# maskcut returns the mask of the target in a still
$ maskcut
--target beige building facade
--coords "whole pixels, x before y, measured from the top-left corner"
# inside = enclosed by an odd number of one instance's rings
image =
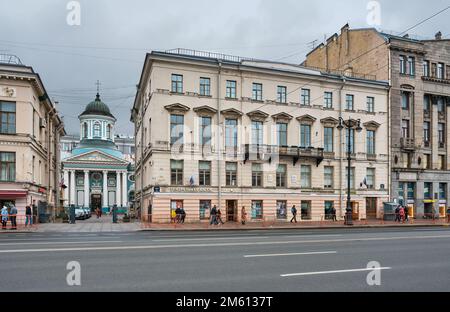
[[[339,119],[361,121],[362,131],[351,133],[352,156],[351,175],[354,219],[379,218],[383,202],[389,200],[389,158],[388,87],[386,82],[353,78],[329,74],[297,65],[245,59],[229,56],[183,50],[166,52],[153,52],[147,55],[132,113],[131,119],[135,124],[136,152],[136,204],[140,206],[142,218],[154,222],[170,222],[171,211],[179,207],[185,208],[188,222],[208,221],[210,208],[215,205],[221,209],[223,221],[238,222],[241,218],[241,208],[246,207],[248,221],[290,221],[291,207],[295,205],[298,211],[298,220],[308,222],[328,219],[332,208],[336,208],[338,220],[345,215],[347,176],[347,132],[338,128]]]
[[[308,54],[304,65],[322,68],[335,72],[339,71],[356,76],[369,75],[382,80],[388,80],[390,84],[389,100],[390,104],[391,139],[392,199],[405,202],[411,215],[420,218],[445,217],[450,201],[450,128],[448,124],[450,116],[450,40],[443,38],[441,32],[436,33],[435,38],[428,40],[417,40],[406,34],[397,36],[380,32],[375,29],[351,29],[346,24],[341,30],[340,34],[336,34],[329,38],[326,43],[319,46]]]
[[[8,206],[13,205],[17,206],[19,217],[17,222],[24,222],[25,206],[35,204],[34,213],[37,217],[40,214],[46,218],[55,216],[60,205],[61,192],[60,185],[60,162],[59,141],[61,136],[65,135],[63,123],[47,93],[40,77],[31,67],[22,65],[18,57],[2,55],[0,59],[0,160],[1,164],[0,183],[0,204]]]

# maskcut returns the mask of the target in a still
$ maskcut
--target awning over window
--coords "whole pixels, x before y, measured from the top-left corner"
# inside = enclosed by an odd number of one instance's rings
[[[5,198],[10,199],[8,198],[25,197],[27,196],[27,191],[23,191],[13,190],[10,191],[6,190],[0,190],[0,198]]]

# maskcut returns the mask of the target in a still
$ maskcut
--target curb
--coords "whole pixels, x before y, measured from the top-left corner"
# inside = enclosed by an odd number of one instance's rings
[[[263,227],[241,228],[200,228],[196,229],[188,228],[157,228],[139,229],[138,231],[144,232],[149,231],[174,232],[178,231],[183,232],[188,232],[199,231],[204,232],[209,231],[213,232],[215,231],[219,232],[224,231],[249,231],[258,230],[256,231],[265,230],[307,230],[314,229],[312,230],[323,229],[358,229],[391,228],[412,228],[441,227],[446,228],[450,227],[450,224],[414,224],[406,225],[407,224],[399,226],[400,225],[360,225],[348,227],[344,226],[333,227],[327,226],[296,227]]]

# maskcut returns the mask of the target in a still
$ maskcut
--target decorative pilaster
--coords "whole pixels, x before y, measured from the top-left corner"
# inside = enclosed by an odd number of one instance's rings
[[[123,172],[122,175],[122,207],[127,207],[127,172]]]
[[[64,206],[68,206],[69,204],[69,187],[70,183],[69,178],[69,172],[68,170],[64,170],[64,185],[67,187],[64,190]]]
[[[84,206],[85,208],[89,208],[90,201],[89,198],[90,191],[89,180],[89,170],[85,170],[84,173]]]
[[[120,174],[121,174],[118,170],[116,173],[116,203],[117,207],[120,207],[121,205],[121,181]]]
[[[107,181],[108,171],[103,171],[103,207],[105,208],[109,207],[108,204],[108,194]]]
[[[70,205],[75,205],[75,194],[76,182],[75,175],[76,171],[75,170],[71,170],[70,173]]]

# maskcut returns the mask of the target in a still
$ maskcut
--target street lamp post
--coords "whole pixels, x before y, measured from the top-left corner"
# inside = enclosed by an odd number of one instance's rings
[[[347,129],[347,159],[348,163],[347,170],[347,203],[345,221],[345,225],[352,226],[353,224],[353,213],[351,203],[351,160],[352,148],[351,131],[355,129],[358,133],[362,131],[361,124],[361,120],[358,119],[357,121],[350,119],[346,121],[341,117],[339,117],[339,122],[338,129],[340,130]]]

